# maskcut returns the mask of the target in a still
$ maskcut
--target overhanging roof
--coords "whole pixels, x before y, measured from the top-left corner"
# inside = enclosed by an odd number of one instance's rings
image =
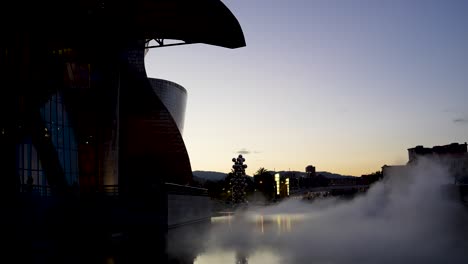
[[[187,43],[204,43],[229,48],[238,48],[246,45],[243,33],[240,25],[236,18],[226,6],[219,0],[133,0],[115,1],[81,0],[68,0],[60,3],[43,1],[35,1],[31,4],[26,5],[19,1],[8,1],[3,10],[3,15],[0,22],[6,25],[7,30],[18,29],[23,31],[40,32],[46,37],[61,38],[76,38],[80,39],[105,35],[114,39],[125,38],[150,39],[170,39],[181,40]],[[110,44],[113,39],[109,39]]]
[[[188,43],[204,43],[229,48],[238,48],[246,45],[243,33],[240,25],[236,18],[226,6],[220,0],[182,1],[159,0],[155,1],[142,1],[138,8],[136,21],[139,27],[143,28],[147,39],[159,38],[166,39],[177,39],[182,40]]]

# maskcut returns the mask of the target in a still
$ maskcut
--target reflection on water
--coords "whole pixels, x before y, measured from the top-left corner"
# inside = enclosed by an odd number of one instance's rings
[[[251,214],[245,214],[235,215],[231,212],[227,212],[215,217],[212,217],[210,227],[208,232],[215,236],[225,237],[229,236],[233,236],[233,243],[225,245],[217,243],[210,245],[197,255],[194,263],[199,264],[232,263],[239,264],[272,263],[270,264],[282,263],[280,258],[273,248],[267,248],[268,240],[290,233],[293,230],[294,226],[300,224],[304,218],[304,215],[296,214],[279,214],[273,215]],[[255,245],[247,245],[243,249],[241,241],[251,239],[258,240],[264,240],[264,243],[260,243]],[[265,246],[257,249],[258,245],[263,245]],[[248,236],[243,239],[243,235]]]
[[[266,215],[260,214],[234,214],[228,212],[212,218],[208,221],[188,225],[168,230],[167,233],[150,232],[146,229],[137,230],[138,232],[113,237],[112,241],[102,240],[97,240],[91,245],[89,239],[85,244],[71,236],[66,240],[61,239],[53,240],[44,240],[39,243],[27,261],[20,261],[26,263],[97,263],[101,264],[136,263],[205,264],[254,264],[264,263],[275,264],[284,263],[278,253],[278,249],[271,246],[279,237],[283,237],[293,231],[295,227],[303,222],[304,216],[291,214]]]
[[[241,223],[246,224],[248,228],[251,228],[253,232],[264,234],[267,232],[275,232],[276,234],[280,234],[286,232],[291,232],[294,224],[299,224],[305,219],[305,215],[301,214],[287,214],[265,215],[256,214],[248,215],[240,217],[236,217],[233,213],[225,213],[225,215],[210,218],[213,225],[223,225],[227,228],[232,228],[233,224],[233,221],[237,221]]]
[[[259,249],[255,251],[255,253],[249,256],[243,256],[233,251],[215,251],[209,252],[202,254],[195,259],[194,264],[222,264],[226,263],[233,264],[266,264],[264,263],[273,264],[277,264],[281,263],[280,258],[273,253],[272,251]]]

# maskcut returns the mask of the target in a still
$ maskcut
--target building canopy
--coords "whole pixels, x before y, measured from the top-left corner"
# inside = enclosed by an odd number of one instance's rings
[[[12,30],[17,30],[35,33],[40,33],[42,37],[49,39],[61,39],[72,40],[75,44],[77,39],[103,37],[110,38],[108,43],[112,43],[112,39],[171,39],[180,40],[189,43],[202,43],[229,48],[238,48],[246,45],[241,27],[237,19],[225,5],[220,0],[128,0],[120,1],[70,0],[58,3],[54,1],[35,1],[27,6],[21,2],[15,1],[8,2],[3,8],[2,22]]]
[[[217,0],[187,1],[176,1],[161,0],[157,1],[143,1],[136,14],[144,14],[137,17],[136,21],[138,25],[145,29],[145,34],[148,39],[157,38],[182,40],[188,43],[204,43],[229,48],[237,48],[245,46],[245,41],[243,33],[238,21],[226,6],[221,1]]]

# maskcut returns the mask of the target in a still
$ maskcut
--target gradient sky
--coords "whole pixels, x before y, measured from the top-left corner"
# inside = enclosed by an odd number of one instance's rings
[[[232,164],[231,159],[241,151],[246,153],[247,174],[252,175],[260,166],[272,170],[303,170],[308,164],[314,165],[318,170],[357,176],[379,170],[385,164],[404,164],[407,160],[407,149],[419,145],[429,146],[468,142],[468,1],[444,0],[287,0],[224,0],[226,4],[238,19],[243,29],[247,43],[246,47],[234,50],[201,44],[152,49],[146,57],[147,76],[172,80],[189,90],[184,132],[184,138],[191,160],[192,170],[209,170],[229,172]]]

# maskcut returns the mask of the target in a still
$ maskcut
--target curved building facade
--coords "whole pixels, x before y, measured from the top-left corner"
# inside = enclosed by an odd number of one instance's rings
[[[185,115],[187,100],[187,92],[185,88],[178,84],[167,80],[153,78],[149,78],[152,87],[154,91],[159,98],[171,114],[179,129],[182,135],[183,133],[184,123],[185,119]]]
[[[77,193],[105,192],[110,189],[123,193],[133,189],[132,185],[147,186],[156,186],[161,182],[171,182],[184,185],[190,183],[191,177],[190,161],[181,135],[183,129],[185,108],[187,97],[185,89],[173,82],[147,78],[144,65],[144,54],[149,40],[166,38],[180,40],[187,44],[194,43],[203,43],[230,48],[246,46],[239,22],[219,0],[194,1],[170,0],[152,0],[122,1],[118,3],[73,0],[58,6],[47,3],[35,3],[26,10],[12,1],[4,7],[11,16],[2,16],[11,23],[19,21],[29,25],[27,30],[17,29],[7,30],[0,42],[0,77],[2,88],[0,92],[0,169],[6,177],[3,183],[10,194],[33,191],[38,194],[50,196]],[[49,21],[63,21],[73,30],[61,31]],[[51,19],[38,19],[45,16]]]
[[[183,128],[186,94],[173,83],[165,82],[156,93],[145,71],[144,58],[147,39],[175,39],[188,43],[202,43],[229,48],[245,47],[244,35],[236,18],[219,0],[190,1],[174,0],[96,1],[72,0],[61,3],[35,2],[24,8],[24,3],[8,1],[3,8],[5,15],[0,17],[4,25],[13,25],[4,30],[0,45],[0,151],[0,171],[2,175],[2,200],[14,205],[5,208],[7,226],[19,227],[7,230],[6,237],[13,233],[12,241],[19,241],[17,247],[26,248],[30,237],[52,237],[59,242],[57,252],[85,246],[91,251],[95,233],[108,235],[113,232],[123,232],[150,236],[152,232],[163,232],[167,225],[167,197],[165,187],[167,182],[184,186],[190,184],[192,175],[189,157],[181,133]],[[75,236],[87,239],[84,244]],[[66,25],[65,30],[56,24]]]

